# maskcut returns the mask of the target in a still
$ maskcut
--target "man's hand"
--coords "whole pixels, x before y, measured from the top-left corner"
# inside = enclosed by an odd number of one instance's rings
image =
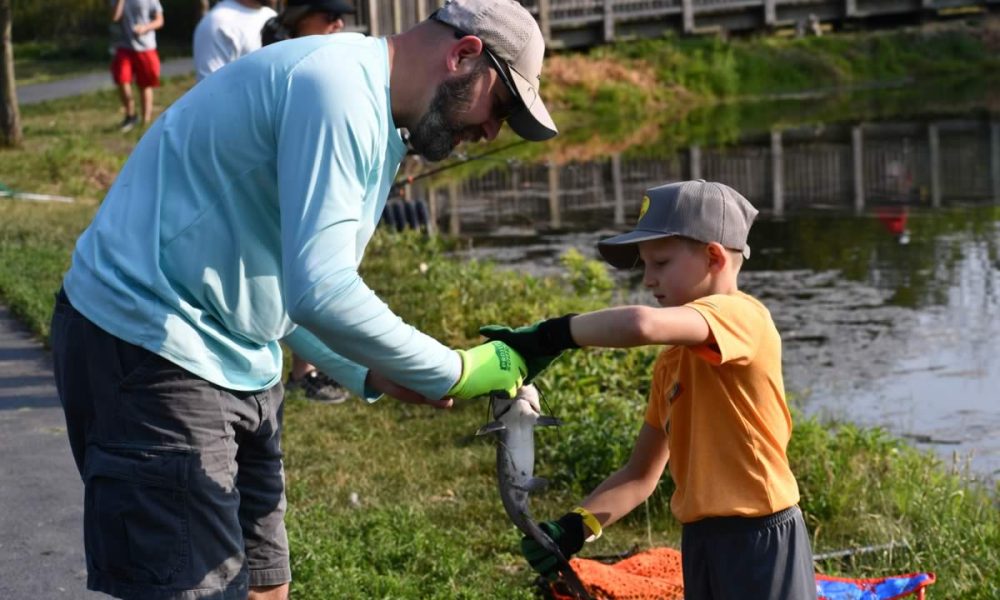
[[[493,341],[467,350],[457,350],[462,360],[462,375],[448,393],[449,396],[465,400],[487,395],[493,392],[504,392],[512,399],[523,382],[528,369],[524,360],[519,354],[506,344],[500,341]]]
[[[582,548],[585,537],[585,529],[582,516],[574,511],[563,516],[557,521],[546,521],[539,524],[559,548],[564,558],[568,560]],[[551,554],[532,538],[526,536],[521,539],[521,552],[532,568],[544,578],[550,581],[556,579],[559,562],[555,555]]]
[[[580,348],[571,337],[569,321],[576,314],[569,314],[561,317],[540,321],[528,326],[513,329],[509,327],[497,325],[488,325],[480,328],[479,332],[490,340],[498,340],[507,344],[524,357],[527,367],[526,383],[531,383],[535,377],[543,371],[566,349]]]
[[[449,397],[438,400],[428,398],[408,388],[401,386],[381,375],[370,370],[366,379],[366,385],[384,394],[392,397],[403,402],[417,404],[426,404],[441,409],[447,409],[452,407],[453,403],[453,399]]]

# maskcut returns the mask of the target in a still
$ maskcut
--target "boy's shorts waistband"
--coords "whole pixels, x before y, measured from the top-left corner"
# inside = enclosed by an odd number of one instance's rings
[[[715,534],[733,532],[739,532],[776,526],[791,520],[802,512],[796,504],[788,508],[769,515],[758,517],[742,517],[738,516],[710,517],[682,525],[686,532],[694,534]]]

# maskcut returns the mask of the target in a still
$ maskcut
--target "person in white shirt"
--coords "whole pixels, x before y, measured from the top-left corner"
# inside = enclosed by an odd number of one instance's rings
[[[193,57],[197,80],[200,81],[225,65],[261,47],[261,30],[265,23],[277,14],[270,6],[271,2],[267,0],[222,0],[211,9],[199,22],[195,29],[193,41]]]

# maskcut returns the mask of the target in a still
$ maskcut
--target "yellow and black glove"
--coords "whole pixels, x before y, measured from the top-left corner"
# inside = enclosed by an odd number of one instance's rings
[[[512,399],[524,381],[527,369],[524,359],[514,350],[502,341],[493,341],[466,350],[457,350],[462,359],[462,373],[459,379],[449,391],[447,395],[456,398],[466,400],[499,392],[505,393]]]
[[[534,378],[548,367],[564,350],[579,348],[578,344],[573,340],[570,330],[570,320],[577,314],[568,314],[561,317],[539,321],[531,325],[515,328],[498,325],[489,325],[481,327],[479,332],[489,339],[502,341],[517,351],[524,359],[527,366],[527,374],[523,383],[531,383]]]

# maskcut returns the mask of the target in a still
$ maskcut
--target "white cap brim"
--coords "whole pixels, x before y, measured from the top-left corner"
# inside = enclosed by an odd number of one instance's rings
[[[550,139],[557,135],[558,131],[536,88],[525,78],[512,68],[509,68],[512,79],[524,104],[524,108],[516,111],[507,119],[512,130],[521,137],[530,141],[542,141]]]

